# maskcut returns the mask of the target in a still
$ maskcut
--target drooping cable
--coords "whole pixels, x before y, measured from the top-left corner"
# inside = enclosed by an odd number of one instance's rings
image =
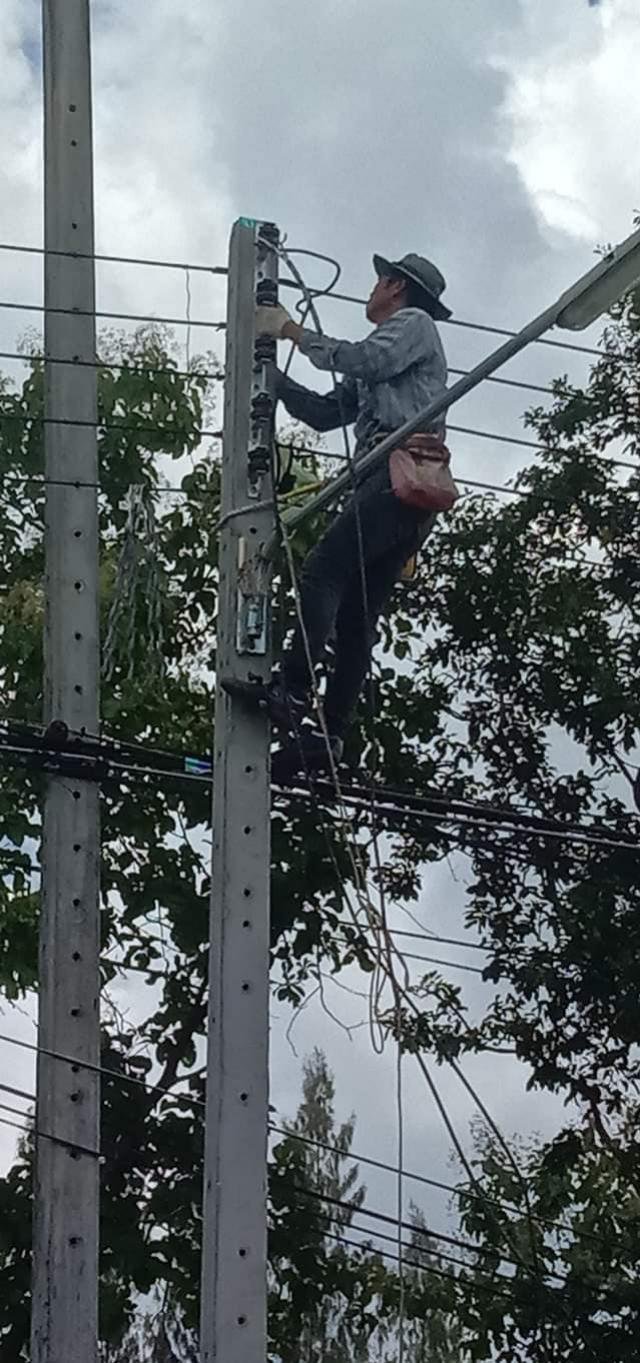
[[[294,562],[285,526],[284,540],[295,597],[299,628],[302,634],[315,698],[326,748],[331,777],[339,795],[340,786],[332,749],[318,694],[313,670],[310,646],[301,607],[299,590],[297,586]],[[475,1175],[453,1128],[432,1076],[428,1072],[423,1057],[418,1056],[418,1061],[460,1160],[471,1181],[476,1182]],[[384,940],[384,951],[378,956],[383,973],[389,980],[396,1005],[396,1014],[400,1015],[399,998],[407,998],[407,991],[400,986],[396,976],[393,963],[395,954],[406,972],[402,956],[388,936]],[[517,1177],[521,1177],[511,1151],[493,1120],[491,1126],[506,1151]],[[382,900],[382,915],[374,915],[369,920],[374,932],[382,930],[384,935],[384,900]],[[537,1273],[539,1269],[532,1223],[530,1223],[532,1255]],[[365,911],[372,908],[367,894],[364,901]],[[380,997],[376,996],[376,1012]],[[381,1031],[384,1036],[383,1024],[380,1018]],[[377,851],[377,844],[374,837],[374,846]],[[357,927],[357,916],[354,920]],[[366,575],[364,585],[366,591]],[[508,1234],[503,1228],[502,1233]]]

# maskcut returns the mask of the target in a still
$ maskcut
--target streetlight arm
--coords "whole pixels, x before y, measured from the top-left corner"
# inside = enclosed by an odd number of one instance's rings
[[[519,333],[507,341],[449,389],[384,439],[357,462],[358,476],[377,465],[395,448],[418,430],[431,425],[433,421],[531,342],[537,339],[554,324],[558,305],[556,304],[531,322]],[[335,477],[313,498],[301,508],[285,513],[283,520],[287,530],[294,530],[305,521],[327,507],[352,486],[352,470],[348,469]],[[273,557],[276,542],[272,540],[265,547],[265,557]]]
[[[359,475],[377,465],[395,448],[418,430],[428,429],[434,420],[532,342],[556,325],[578,330],[590,325],[618,299],[640,282],[640,228],[617,246],[567,290],[547,309],[491,354],[432,403],[383,439],[376,447],[356,462]],[[352,486],[353,473],[349,468],[332,480],[302,508],[286,513],[283,520],[287,529],[292,530],[327,507]],[[276,541],[272,538],[263,550],[266,558],[273,557]]]

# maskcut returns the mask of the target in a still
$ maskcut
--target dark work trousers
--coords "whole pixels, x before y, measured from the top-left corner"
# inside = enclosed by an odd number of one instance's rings
[[[312,663],[317,663],[332,632],[335,637],[335,656],[333,672],[328,682],[324,706],[328,732],[342,736],[364,683],[375,638],[378,618],[390,597],[405,563],[416,551],[436,518],[401,503],[391,490],[387,468],[381,474],[376,472],[359,488],[325,532],[304,563],[300,588],[302,616]],[[291,646],[282,662],[286,688],[300,694],[311,686],[304,636],[299,623]],[[367,596],[365,609],[359,541],[362,549]],[[360,523],[359,535],[356,497]]]

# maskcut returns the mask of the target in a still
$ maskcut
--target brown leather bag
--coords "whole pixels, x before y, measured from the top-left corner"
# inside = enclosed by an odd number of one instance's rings
[[[416,433],[407,439],[405,445],[392,450],[389,462],[391,486],[396,497],[405,504],[427,511],[446,511],[452,508],[459,495],[459,491],[450,473],[450,452],[442,439],[434,435]]]

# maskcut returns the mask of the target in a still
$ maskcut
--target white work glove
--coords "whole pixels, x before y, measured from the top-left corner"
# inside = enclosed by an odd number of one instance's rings
[[[282,305],[263,305],[256,308],[255,332],[257,336],[266,335],[277,339],[281,338],[283,327],[293,319]]]

